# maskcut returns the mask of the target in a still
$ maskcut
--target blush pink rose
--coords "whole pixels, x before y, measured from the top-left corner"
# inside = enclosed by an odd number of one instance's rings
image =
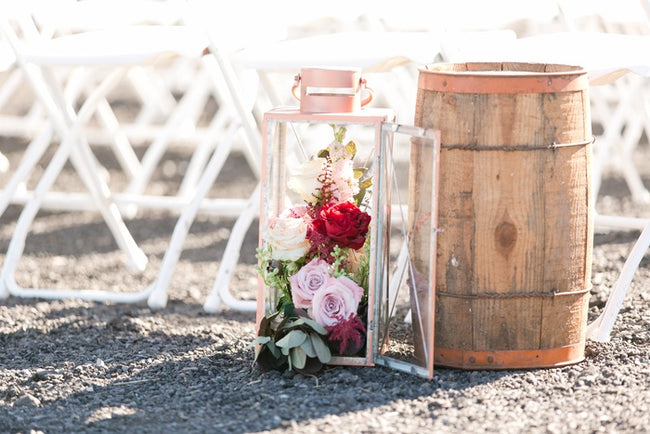
[[[305,265],[295,274],[289,278],[291,290],[292,299],[295,307],[302,308],[310,308],[312,304],[312,300],[316,292],[320,290],[331,277],[330,270],[330,265],[325,261],[319,258],[315,258]]]
[[[335,325],[342,321],[346,320],[356,313],[363,294],[363,289],[352,280],[344,276],[336,278],[332,277],[314,294],[309,314],[316,322],[325,327],[330,327]]]
[[[306,254],[310,247],[309,242],[306,238],[308,223],[302,218],[278,217],[270,223],[266,236],[266,240],[268,244],[272,249],[272,259],[293,261],[297,260]]]

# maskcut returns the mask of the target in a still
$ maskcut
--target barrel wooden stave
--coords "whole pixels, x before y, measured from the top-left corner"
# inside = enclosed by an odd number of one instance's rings
[[[593,223],[590,183],[591,127],[587,87],[558,92],[502,93],[473,93],[418,89],[415,125],[441,130],[439,202],[439,228],[437,247],[436,351],[451,350],[463,353],[530,350],[534,351],[577,346],[578,351],[557,352],[575,357],[584,346],[588,290],[590,284]],[[481,64],[450,66],[453,71],[477,70],[498,72],[507,67],[517,71],[576,71],[559,65]],[[440,360],[437,354],[436,363],[462,367],[504,367],[500,366],[465,366],[466,361]],[[565,364],[579,360],[555,360],[542,356],[545,364]],[[543,147],[555,144],[576,144],[550,149]],[[534,368],[540,357],[532,357],[528,363]],[[426,255],[415,245],[414,256]]]

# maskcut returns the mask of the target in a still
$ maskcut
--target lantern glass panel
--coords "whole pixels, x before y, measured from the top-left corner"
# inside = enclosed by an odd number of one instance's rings
[[[375,226],[376,254],[375,306],[374,359],[376,364],[431,378],[433,373],[435,259],[437,211],[437,173],[439,149],[439,132],[400,125],[384,125],[380,153],[382,159],[377,183],[378,201],[383,207]]]

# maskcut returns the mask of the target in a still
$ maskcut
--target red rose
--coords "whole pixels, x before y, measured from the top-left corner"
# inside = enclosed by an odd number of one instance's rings
[[[360,248],[364,245],[369,225],[371,219],[370,215],[360,210],[357,206],[350,202],[344,202],[336,204],[323,206],[320,213],[320,218],[325,222],[325,230],[328,237],[341,247],[348,247],[355,250]]]

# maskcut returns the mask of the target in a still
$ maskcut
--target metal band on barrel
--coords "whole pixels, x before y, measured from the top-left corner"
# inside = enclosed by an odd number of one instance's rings
[[[570,345],[548,349],[477,351],[443,348],[435,347],[434,354],[434,364],[443,366],[458,367],[469,369],[479,369],[483,368],[498,369],[534,368],[563,366],[579,362],[584,359],[584,342]]]
[[[565,72],[523,72],[519,75],[507,74],[502,71],[450,71],[422,70],[418,79],[418,89],[451,93],[480,94],[528,94],[551,93],[578,91],[584,91],[589,88],[589,81],[585,71]]]
[[[590,292],[592,288],[592,284],[586,288],[581,290],[561,292],[557,291],[551,292],[512,293],[493,293],[471,294],[457,294],[438,291],[436,293],[436,297],[446,297],[470,299],[497,298],[520,298],[543,297],[554,297],[576,295],[583,295]]]
[[[445,149],[456,150],[487,151],[516,151],[539,150],[554,150],[564,148],[583,146],[587,146],[593,144],[596,137],[592,137],[584,141],[560,144],[556,143],[545,145],[516,145],[512,146],[502,145],[497,145],[493,146],[487,145],[454,145],[440,144],[441,148]]]

